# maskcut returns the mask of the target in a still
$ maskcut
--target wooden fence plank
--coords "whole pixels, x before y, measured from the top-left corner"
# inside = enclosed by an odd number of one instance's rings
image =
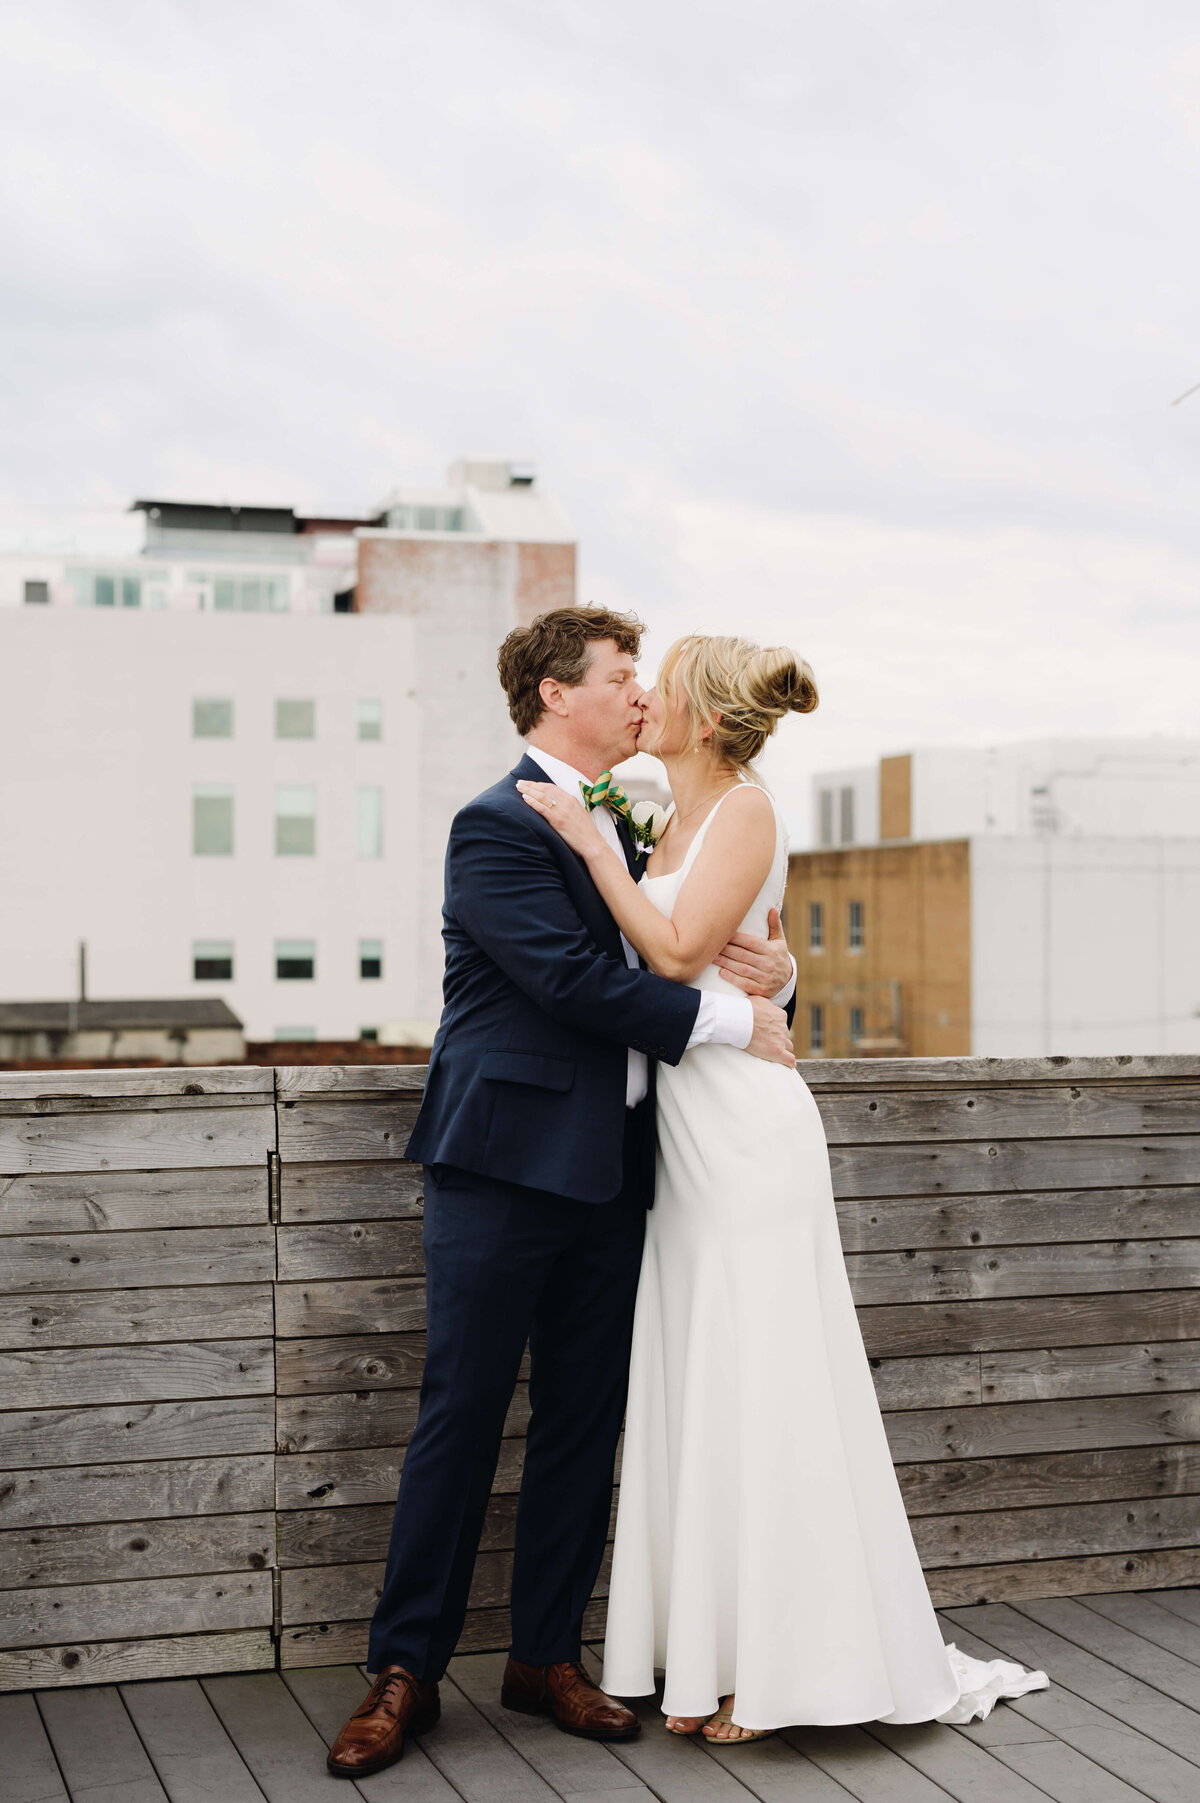
[[[5,1286],[10,1293],[83,1289],[265,1282],[275,1276],[274,1240],[270,1225],[105,1234],[33,1235],[4,1242]]]
[[[329,1222],[278,1227],[278,1277],[281,1282],[311,1281],[379,1275],[390,1277],[419,1273],[424,1270],[420,1220],[361,1222]]]
[[[423,1206],[423,1167],[404,1161],[392,1161],[382,1172],[378,1162],[367,1161],[355,1163],[286,1163],[281,1168],[281,1220],[286,1223],[413,1217],[421,1216]]]
[[[335,1508],[319,1508],[282,1513],[279,1519],[277,1547],[280,1569],[339,1563],[359,1563],[386,1558],[394,1513],[393,1499],[377,1504]],[[515,1543],[517,1500],[516,1494],[493,1494],[486,1513],[480,1544],[480,1551],[511,1550]],[[610,1539],[615,1530],[615,1497],[610,1514]]]
[[[283,1624],[329,1622],[371,1617],[381,1591],[384,1572],[383,1561],[372,1561],[357,1564],[349,1563],[285,1570],[279,1574]],[[476,1608],[506,1605],[511,1584],[512,1554],[508,1549],[480,1553],[475,1565],[470,1594],[470,1607]],[[611,1564],[611,1547],[607,1548],[593,1596],[606,1597]]]
[[[272,1394],[274,1385],[273,1340],[217,1340],[162,1345],[38,1348],[0,1353],[0,1394],[15,1408],[127,1401],[149,1401],[200,1397]]]
[[[332,1508],[395,1501],[405,1451],[404,1447],[386,1448],[346,1449],[278,1457],[275,1464],[277,1508],[284,1511],[317,1507]],[[503,1441],[493,1486],[493,1494],[506,1494],[519,1489],[524,1459],[524,1440],[517,1438]]]
[[[96,1406],[56,1410],[15,1411],[0,1415],[0,1470],[51,1468],[55,1461],[68,1465],[270,1451],[274,1440],[274,1407],[270,1396]]]
[[[982,1140],[1035,1140],[1066,1137],[1127,1136],[1194,1132],[1200,1113],[1200,1081],[1147,1079],[1139,1081],[1075,1084],[964,1086],[937,1090],[828,1094],[817,1097],[829,1145]]]
[[[0,1178],[0,1235],[125,1231],[141,1229],[244,1225],[268,1221],[269,1213],[265,1164],[226,1168],[219,1167],[178,1171],[134,1171],[28,1175]]]
[[[49,1114],[23,1117],[0,1117],[0,1172],[7,1174],[28,1172],[172,1169],[242,1165],[263,1165],[275,1142],[273,1107],[216,1106],[151,1111],[129,1108],[110,1113]]]
[[[420,1385],[426,1342],[425,1333],[408,1332],[325,1337],[278,1341],[276,1361],[277,1387],[279,1395],[298,1395],[383,1387],[412,1388]]]
[[[51,1691],[42,1701],[41,1714],[59,1765],[69,1787],[74,1803],[109,1803],[109,1799],[119,1797],[122,1803],[169,1803],[117,1691],[107,1686],[66,1698]]]
[[[277,1092],[282,1108],[306,1098],[354,1097],[360,1099],[406,1097],[420,1103],[429,1065],[386,1064],[382,1065],[308,1065],[275,1067]]]
[[[843,1089],[890,1090],[963,1086],[972,1094],[981,1086],[1058,1082],[1095,1082],[1142,1079],[1158,1081],[1200,1079],[1200,1056],[1193,1053],[1097,1056],[1052,1055],[1021,1058],[982,1057],[885,1059],[799,1060],[798,1070],[815,1094],[822,1095]]]
[[[1194,1495],[1182,1497],[1027,1508],[918,1518],[911,1523],[918,1552],[926,1570],[953,1565],[979,1565],[1078,1556],[1085,1554],[1150,1550],[1159,1547],[1186,1547],[1196,1539],[1197,1505]]]
[[[958,1411],[915,1410],[885,1415],[885,1425],[895,1462],[1093,1448],[1105,1446],[1166,1444],[1200,1439],[1200,1394],[1179,1394],[1169,1399],[1156,1395],[977,1406]]]
[[[1108,1292],[1154,1288],[1195,1288],[1200,1267],[1200,1240],[1181,1239],[1004,1248],[956,1248],[903,1252],[851,1254],[846,1261],[855,1303],[866,1305],[1040,1295],[1066,1296],[1081,1292]]]
[[[0,1589],[87,1584],[102,1573],[105,1580],[164,1577],[238,1570],[267,1570],[275,1563],[275,1530],[273,1513],[253,1514],[21,1529],[0,1533]]]
[[[986,1352],[980,1357],[985,1402],[1019,1402],[1065,1396],[1106,1395],[1200,1389],[1200,1340],[1084,1348],[1058,1348],[1013,1352]]]
[[[282,1102],[278,1120],[278,1151],[284,1163],[348,1162],[403,1159],[418,1114],[419,1096],[397,1095],[360,1100],[314,1098]]]
[[[274,1646],[268,1626],[250,1630],[0,1650],[0,1692],[170,1677],[202,1673],[271,1668],[274,1664]]]
[[[103,1633],[118,1637],[145,1637],[269,1625],[271,1620],[271,1580],[269,1571],[180,1576],[0,1592],[0,1645],[9,1648],[32,1647],[60,1641],[94,1638]]]
[[[263,1796],[195,1677],[122,1685],[120,1695],[172,1803],[263,1803]]]
[[[1051,1189],[1126,1188],[1152,1184],[1193,1184],[1200,1181],[1200,1135],[1192,1134],[1136,1139],[994,1140],[933,1145],[926,1144],[830,1147],[835,1196],[842,1198],[959,1195]]]
[[[957,1303],[915,1303],[859,1307],[859,1322],[869,1356],[880,1356],[976,1350],[982,1351],[1076,1345],[1200,1338],[1200,1288],[1188,1290],[1153,1290],[1102,1294],[1073,1294],[1066,1309],[1058,1297],[1019,1297],[976,1300]]]
[[[283,1627],[279,1644],[280,1666],[284,1670],[348,1663],[364,1663],[367,1654],[369,1617],[355,1621],[296,1624]],[[512,1643],[511,1621],[507,1607],[469,1610],[457,1647],[459,1653],[505,1649]],[[589,1604],[584,1614],[584,1638],[603,1636],[606,1616],[606,1599],[599,1599]]]
[[[1039,1598],[1187,1585],[1200,1581],[1200,1548],[1165,1548],[1148,1551],[1115,1553],[962,1568],[940,1568],[927,1573],[928,1590],[936,1607],[942,1608]]]
[[[425,1325],[425,1279],[409,1277],[348,1280],[277,1286],[275,1293],[277,1333],[287,1338],[361,1333],[423,1330]]]
[[[840,1235],[845,1252],[984,1245],[1059,1244],[1074,1241],[1108,1241],[1119,1239],[1200,1238],[1200,1192],[1193,1186],[1153,1188],[1076,1190],[944,1198],[897,1198],[839,1201],[837,1208]]]
[[[4,1749],[5,1803],[71,1803],[32,1695],[0,1697],[0,1744]]]
[[[1125,1447],[935,1462],[898,1466],[897,1474],[909,1517],[993,1509],[1012,1510],[1052,1504],[1083,1503],[1168,1496],[1200,1496],[1200,1444]]]
[[[0,1345],[8,1349],[40,1347],[127,1346],[140,1343],[197,1340],[220,1336],[247,1340],[274,1334],[272,1291],[268,1284],[181,1286],[159,1289],[40,1292],[19,1296],[0,1296]]]
[[[416,1391],[383,1391],[336,1394],[322,1397],[278,1398],[276,1415],[278,1450],[286,1453],[309,1452],[342,1447],[394,1446],[407,1443],[416,1424],[418,1396]],[[505,1422],[505,1436],[523,1433],[529,1417],[527,1386],[519,1384]]]
[[[273,1508],[274,1460],[269,1452],[230,1457],[164,1460],[13,1472],[0,1480],[0,1530],[102,1522],[110,1523],[189,1516],[252,1513]]]
[[[274,1078],[271,1068],[241,1065],[69,1070],[0,1071],[0,1101],[19,1103],[25,1106],[66,1107],[92,1099],[142,1099],[151,1107],[155,1098],[183,1098],[194,1107],[196,1098],[244,1096],[268,1101],[274,1096]]]

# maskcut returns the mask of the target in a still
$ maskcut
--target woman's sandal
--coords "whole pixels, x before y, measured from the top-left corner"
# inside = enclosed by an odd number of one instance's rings
[[[747,1729],[733,1722],[732,1711],[734,1701],[732,1697],[723,1700],[719,1709],[709,1720],[701,1731],[708,1744],[719,1746],[733,1746],[763,1739],[774,1733],[774,1729]],[[708,1731],[727,1723],[739,1729],[737,1737],[722,1736]]]

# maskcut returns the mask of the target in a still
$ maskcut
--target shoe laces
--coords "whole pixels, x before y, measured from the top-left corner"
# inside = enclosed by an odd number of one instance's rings
[[[395,1699],[389,1693],[393,1686],[405,1687],[412,1682],[411,1675],[401,1669],[382,1674],[376,1678],[359,1712],[361,1714],[368,1713],[385,1702],[394,1703]]]

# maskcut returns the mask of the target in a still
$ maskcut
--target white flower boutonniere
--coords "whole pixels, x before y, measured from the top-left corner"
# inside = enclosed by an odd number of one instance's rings
[[[641,801],[632,805],[630,824],[636,847],[640,855],[646,855],[653,849],[666,827],[669,817],[668,810],[655,802]]]

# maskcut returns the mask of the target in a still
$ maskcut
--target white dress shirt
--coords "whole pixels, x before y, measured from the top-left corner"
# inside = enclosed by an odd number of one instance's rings
[[[749,996],[701,991],[698,1012],[686,1050],[702,1044],[717,1043],[744,1049],[750,1041],[754,1025],[753,1010]],[[526,746],[527,753],[554,784],[576,797],[587,779],[578,771],[538,747]],[[628,1051],[626,1106],[632,1108],[642,1101],[648,1092],[648,1068],[645,1054],[631,1047]],[[603,837],[626,863],[614,816],[606,805],[593,810],[592,817]],[[639,956],[622,932],[621,943],[628,967],[639,969]],[[782,1007],[790,1000],[796,979],[794,959],[792,979],[774,1000]]]

